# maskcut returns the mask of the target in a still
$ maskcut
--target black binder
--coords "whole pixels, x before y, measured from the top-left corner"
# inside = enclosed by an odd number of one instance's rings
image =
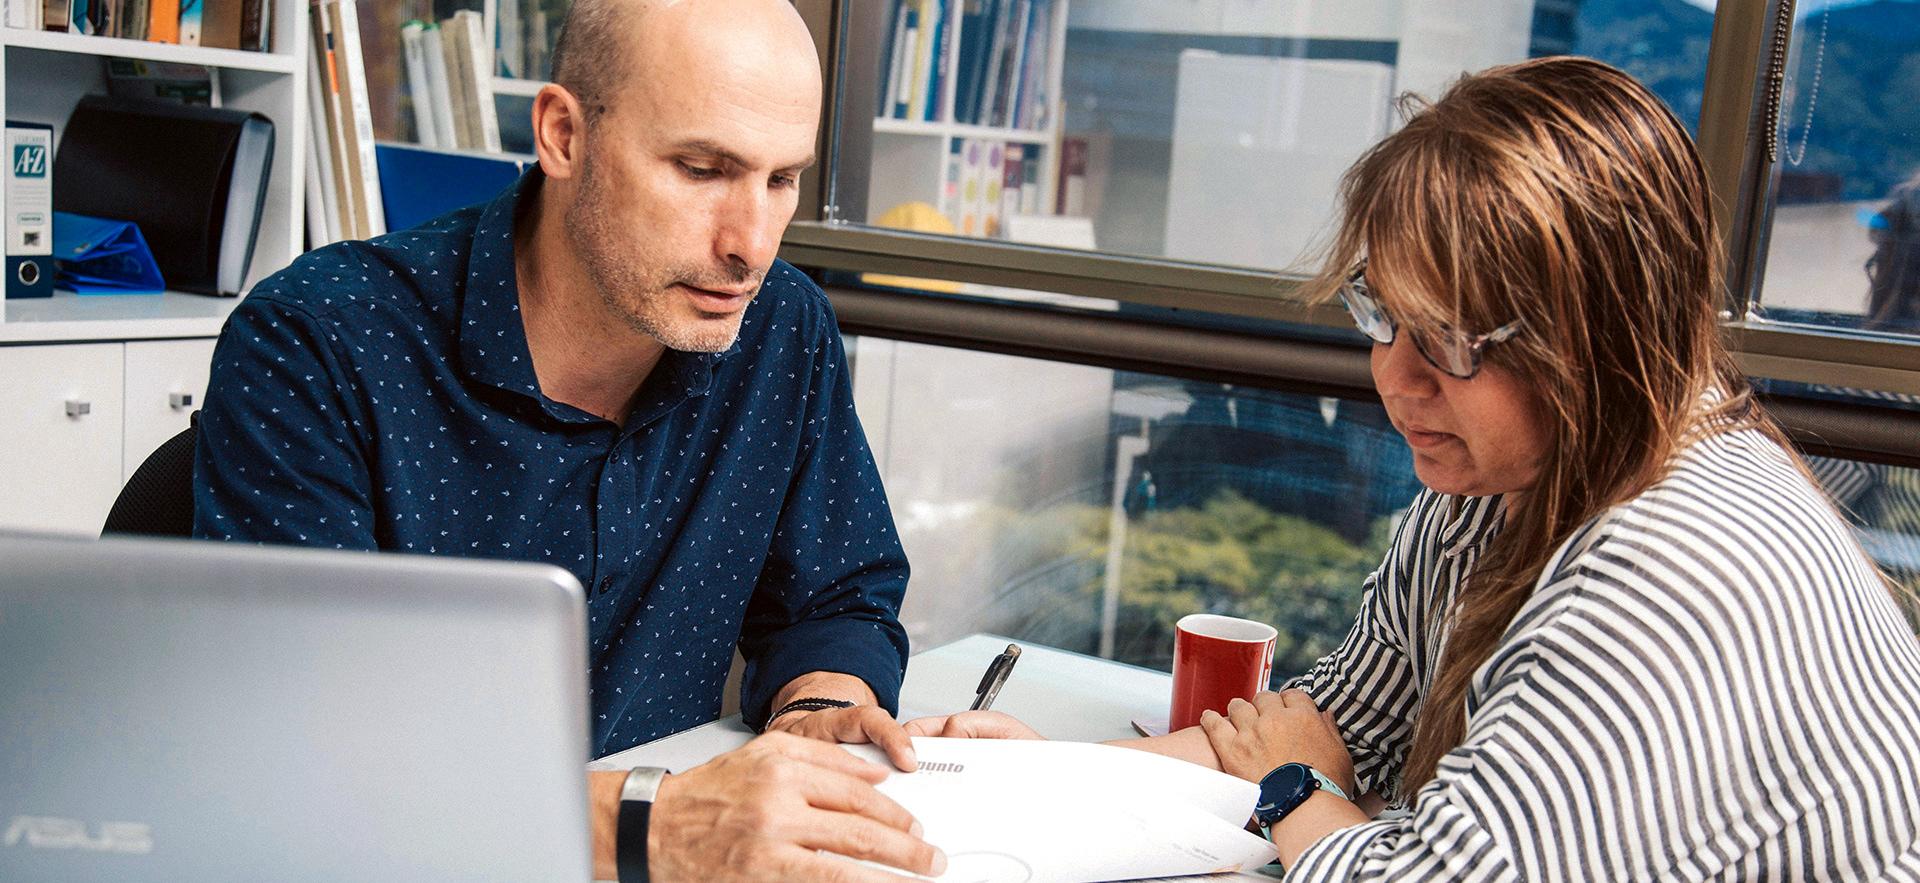
[[[54,165],[53,207],[59,211],[134,222],[140,226],[170,289],[220,295],[238,295],[244,288],[266,195],[275,134],[271,121],[259,114],[152,100],[131,100],[89,95],[80,101],[63,130]]]

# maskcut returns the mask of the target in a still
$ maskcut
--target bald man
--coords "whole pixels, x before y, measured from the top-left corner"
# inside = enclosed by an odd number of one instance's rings
[[[832,312],[819,287],[774,255],[813,157],[822,88],[813,44],[798,14],[784,0],[579,0],[572,5],[554,56],[555,82],[537,94],[531,118],[539,166],[494,200],[379,239],[318,248],[260,284],[232,315],[217,347],[197,451],[196,533],[214,539],[541,561],[568,568],[587,588],[593,747],[601,756],[715,719],[735,647],[746,660],[741,706],[748,725],[824,741],[877,742],[903,770],[915,767],[910,742],[893,718],[908,645],[896,615],[909,573],[872,457],[853,409],[846,359]],[[875,873],[843,860],[820,865],[820,847],[925,872],[937,854],[907,832],[913,821],[869,786],[875,771],[844,762],[830,745],[775,735],[739,755],[665,781],[653,806],[646,861],[664,877],[719,879],[745,855],[764,860],[748,877]],[[609,871],[623,776],[593,780],[599,869]]]

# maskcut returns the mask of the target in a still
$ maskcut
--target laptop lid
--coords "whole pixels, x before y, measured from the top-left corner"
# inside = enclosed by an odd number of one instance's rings
[[[588,749],[583,595],[574,577],[554,566],[158,540],[77,540],[0,536],[0,880],[351,880],[362,881],[587,880],[591,875],[584,768]]]

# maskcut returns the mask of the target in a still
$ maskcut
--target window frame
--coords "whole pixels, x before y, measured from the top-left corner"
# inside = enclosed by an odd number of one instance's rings
[[[880,16],[849,13],[877,0],[792,0],[814,32],[827,95],[818,147],[823,160],[783,241],[780,257],[807,270],[881,273],[1087,296],[1165,309],[1200,311],[1330,329],[1347,329],[1349,321],[1337,305],[1300,303],[1297,280],[1270,271],[1110,253],[1070,251],[1004,242],[886,230],[844,220],[866,216],[864,201],[871,150],[871,131],[839,125],[843,107],[870,107],[877,84]],[[1792,33],[1779,19],[1792,16],[1793,0],[1720,0],[1716,8],[1705,77],[1698,143],[1729,262],[1723,329],[1737,359],[1750,378],[1920,397],[1920,340],[1776,322],[1757,316],[1772,208],[1769,79],[1779,73],[1768,64]],[[1893,405],[1827,402],[1770,395],[1769,404],[1810,452],[1846,452],[1871,460],[1920,464],[1920,433],[1912,432],[1913,411]],[[908,339],[933,336],[949,344],[1001,350],[1007,317],[1044,315],[1028,306],[984,301],[961,311],[949,299],[908,292],[830,287],[836,304],[857,302],[859,315],[888,315],[867,332]],[[1097,348],[1045,347],[1057,358],[1098,363],[1113,357]],[[931,300],[945,304],[938,336],[913,323],[933,320],[933,312],[908,308],[907,302]],[[1264,340],[1270,345],[1315,349],[1329,345],[1281,333]],[[1243,367],[1224,360],[1188,367],[1232,377]],[[1282,372],[1265,375],[1273,383],[1326,382],[1311,371],[1296,377]],[[1354,334],[1350,349],[1362,354],[1367,345]],[[1234,352],[1225,346],[1197,354]],[[972,321],[979,333],[962,333]],[[1124,322],[1111,316],[1088,321]],[[1352,386],[1351,376],[1333,385]]]

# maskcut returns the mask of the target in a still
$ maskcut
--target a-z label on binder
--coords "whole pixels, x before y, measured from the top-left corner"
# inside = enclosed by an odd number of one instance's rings
[[[6,187],[6,297],[50,297],[53,292],[52,128],[46,125],[8,121],[6,125],[5,152],[9,165]]]

